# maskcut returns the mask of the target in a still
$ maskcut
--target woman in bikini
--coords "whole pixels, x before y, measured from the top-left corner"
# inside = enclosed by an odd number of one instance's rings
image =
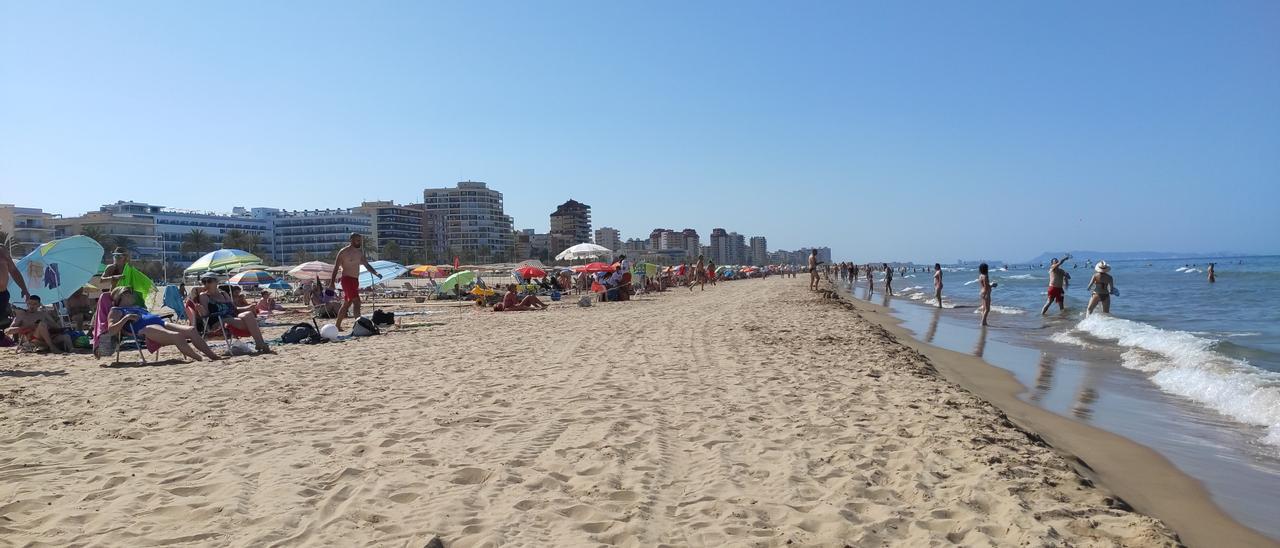
[[[201,280],[205,291],[200,297],[198,310],[203,321],[209,317],[218,318],[222,324],[224,329],[230,328],[233,335],[238,336],[250,335],[254,341],[256,348],[259,352],[267,353],[272,352],[262,336],[260,328],[252,310],[241,310],[237,308],[231,296],[218,288],[216,278],[206,277]]]
[[[1095,273],[1091,279],[1088,288],[1092,293],[1087,310],[1087,314],[1092,314],[1095,308],[1098,304],[1102,304],[1102,312],[1109,314],[1110,296],[1116,292],[1113,277],[1109,274],[1110,266],[1104,261],[1099,261],[1095,266]]]
[[[136,304],[136,294],[132,288],[121,286],[100,298],[111,298],[112,306],[108,321],[108,331],[112,336],[119,337],[123,332],[143,338],[148,351],[154,354],[163,346],[174,346],[185,356],[196,361],[203,361],[201,354],[215,361],[221,358],[212,350],[194,327],[177,324],[150,313]]]
[[[991,308],[991,294],[992,290],[997,284],[991,283],[989,279],[989,266],[985,263],[979,265],[979,272],[980,298],[982,303],[981,326],[988,326],[988,318]]]
[[[942,303],[943,275],[941,267],[939,263],[935,263],[933,276],[935,289],[935,299],[938,308],[942,308]]]

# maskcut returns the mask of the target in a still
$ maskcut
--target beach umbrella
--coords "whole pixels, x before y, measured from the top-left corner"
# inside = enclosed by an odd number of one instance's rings
[[[580,272],[595,273],[603,272],[607,273],[615,271],[612,265],[600,262],[593,262],[575,269]]]
[[[185,269],[184,274],[189,275],[203,271],[226,272],[245,265],[258,265],[262,264],[262,259],[245,251],[237,249],[220,249],[202,256]]]
[[[54,304],[64,300],[91,280],[96,274],[104,251],[101,245],[88,236],[78,235],[69,238],[51,241],[35,248],[31,253],[15,263],[16,267],[31,294],[39,296],[43,304]],[[12,303],[25,306],[23,296],[15,281],[11,279],[7,287]]]
[[[581,243],[568,248],[556,256],[556,260],[570,260],[609,257],[613,255],[612,251],[602,246],[589,243]]]
[[[358,280],[361,289],[367,288],[379,283],[384,283],[395,279],[406,273],[408,269],[401,264],[390,261],[382,260],[378,260],[370,263],[376,273],[381,274],[381,278],[375,277],[365,266],[361,265]]]
[[[274,277],[262,270],[245,270],[231,277],[226,283],[230,285],[243,286],[253,286],[270,284],[276,281]]]
[[[547,275],[546,271],[537,267],[531,265],[527,265],[518,268],[513,271],[514,273],[519,275],[521,278],[526,279],[545,277]]]
[[[458,285],[464,285],[472,282],[477,278],[474,272],[463,270],[453,274],[444,280],[439,286],[440,291],[447,291]]]
[[[291,269],[286,273],[293,278],[311,278],[317,276],[328,275],[332,273],[334,265],[320,261],[311,261],[300,264]]]
[[[452,270],[452,267],[445,265],[422,265],[414,268],[408,273],[411,275],[417,277],[433,277],[438,275],[442,275],[447,272]]]
[[[267,285],[267,288],[277,290],[292,290],[292,285],[283,279],[278,279]]]

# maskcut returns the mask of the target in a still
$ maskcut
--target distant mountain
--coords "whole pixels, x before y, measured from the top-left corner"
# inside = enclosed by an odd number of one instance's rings
[[[1225,257],[1235,256],[1239,254],[1226,252],[1204,253],[1143,251],[1129,252],[1107,252],[1083,250],[1069,251],[1074,259],[1081,260],[1085,259],[1114,261],[1119,260],[1148,260],[1194,258]],[[1061,257],[1064,252],[1046,252],[1022,264],[1031,264],[1048,263],[1051,259]]]

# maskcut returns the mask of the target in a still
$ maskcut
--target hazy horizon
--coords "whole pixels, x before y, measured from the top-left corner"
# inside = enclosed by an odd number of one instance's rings
[[[1280,4],[1253,0],[1223,4],[1112,3],[1044,4],[713,3],[599,4],[561,2],[533,5],[384,3],[64,4],[0,2],[0,201],[74,216],[121,199],[188,209],[229,210],[234,206],[298,209],[352,207],[364,200],[421,201],[423,189],[477,179],[502,192],[517,227],[546,231],[553,208],[571,197],[592,206],[594,228],[613,226],[626,238],[646,237],[652,228],[695,228],[704,240],[713,227],[768,237],[770,249],[830,245],[837,260],[912,260],[923,263],[978,257],[1020,261],[1057,248],[1276,254],[1280,229],[1280,54]]]

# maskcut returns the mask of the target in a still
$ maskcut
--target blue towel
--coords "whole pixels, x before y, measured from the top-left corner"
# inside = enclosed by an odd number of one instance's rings
[[[184,305],[184,299],[176,285],[166,285],[163,297],[163,305],[175,311],[176,317],[180,320],[187,320]]]

